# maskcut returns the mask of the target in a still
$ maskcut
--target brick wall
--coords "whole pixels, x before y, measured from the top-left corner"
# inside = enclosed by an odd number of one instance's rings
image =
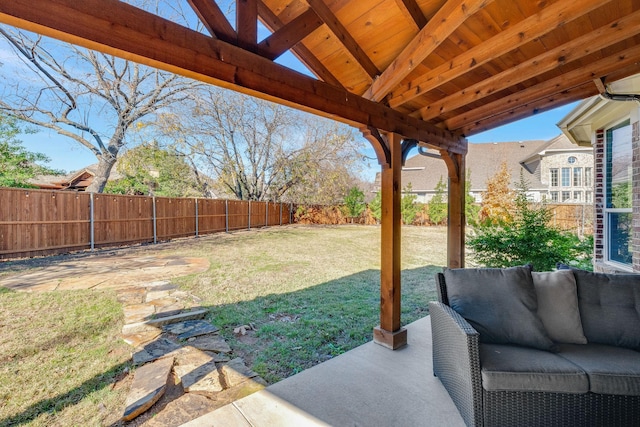
[[[604,260],[604,219],[605,197],[605,176],[606,172],[605,165],[605,136],[604,129],[600,129],[595,132],[595,139],[593,144],[594,152],[594,210],[594,258],[596,270],[599,270],[599,266]]]
[[[640,126],[639,122],[636,121],[632,123],[632,179],[632,207],[633,217],[632,224],[633,230],[632,234],[633,256],[633,270],[640,272]]]

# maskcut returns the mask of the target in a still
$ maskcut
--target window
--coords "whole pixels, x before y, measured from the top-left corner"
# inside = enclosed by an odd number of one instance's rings
[[[585,171],[585,186],[590,187],[593,185],[592,176],[592,168],[590,167],[586,167],[584,173]]]
[[[562,202],[566,202],[570,201],[571,197],[571,192],[569,191],[563,191],[562,194]]]
[[[575,167],[573,170],[573,185],[574,187],[578,187],[582,186],[582,168],[580,167]]]
[[[553,187],[557,187],[558,185],[558,169],[550,169],[550,185]]]
[[[573,200],[578,203],[582,202],[582,192],[580,191],[574,191],[573,196]]]
[[[570,156],[567,161],[568,161],[569,164],[573,164],[576,163],[577,159],[575,156]]]
[[[588,203],[593,203],[593,193],[590,191],[586,191],[585,194],[585,202]]]
[[[553,191],[549,194],[551,195],[551,200],[554,202],[558,202],[558,193],[557,191]]]
[[[570,186],[570,175],[571,169],[569,168],[562,168],[562,185],[563,187],[567,187]]]
[[[606,130],[606,192],[605,217],[606,221],[605,234],[607,260],[631,265],[632,259],[632,157],[631,128],[629,120],[617,126]]]

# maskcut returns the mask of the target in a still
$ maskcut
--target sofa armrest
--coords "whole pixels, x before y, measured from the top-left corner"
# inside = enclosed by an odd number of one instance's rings
[[[431,319],[433,359],[433,367],[434,373],[440,380],[449,394],[468,426],[482,426],[482,392],[479,350],[479,333],[461,316],[450,307],[440,302],[430,302],[429,307]]]

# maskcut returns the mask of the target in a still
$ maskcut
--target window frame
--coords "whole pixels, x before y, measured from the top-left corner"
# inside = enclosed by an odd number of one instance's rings
[[[633,214],[632,206],[621,208],[610,207],[611,187],[611,144],[612,142],[611,137],[614,131],[626,127],[632,128],[628,118],[604,129],[604,146],[605,150],[604,163],[605,175],[604,184],[604,196],[605,202],[603,206],[604,227],[603,231],[604,249],[604,259],[605,263],[614,265],[618,268],[631,271],[633,264],[633,254],[631,253],[631,257],[627,263],[616,259],[612,259],[611,253],[612,241],[610,227],[613,225],[612,216],[622,214]],[[632,229],[628,239],[632,239],[633,233]],[[633,150],[631,137],[628,142]],[[632,186],[632,177],[630,183]],[[631,224],[634,224],[632,219]]]
[[[568,167],[564,167],[562,168],[561,169],[561,186],[564,187],[570,187],[571,185],[571,169],[573,169]]]
[[[550,186],[553,187],[558,187],[559,181],[559,173],[558,168],[551,168],[549,172],[550,172]]]

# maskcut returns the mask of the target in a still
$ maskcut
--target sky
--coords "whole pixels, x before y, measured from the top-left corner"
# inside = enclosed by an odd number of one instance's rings
[[[59,135],[52,131],[44,130],[35,134],[24,134],[19,136],[24,146],[30,151],[43,153],[50,158],[49,167],[68,172],[77,171],[97,161],[95,157],[91,151],[68,138]],[[559,135],[560,131],[556,124],[577,104],[570,104],[520,121],[469,137],[469,142],[476,143],[539,140],[549,140]],[[0,74],[10,72],[11,66],[15,64],[13,54],[0,39],[0,61],[3,65],[0,69]],[[311,75],[299,61],[291,54],[287,52],[276,61],[281,64],[305,74]],[[376,160],[370,160],[363,167],[362,178],[372,182],[379,169]],[[376,156],[369,144],[365,143],[364,155],[372,159]],[[260,26],[259,31],[261,37],[266,37],[269,33],[264,27]]]
[[[575,107],[574,103],[543,113],[469,137],[469,142],[474,143],[504,142],[534,140],[549,140],[557,136],[561,133],[556,124]],[[36,134],[19,136],[27,150],[45,153],[51,160],[47,165],[52,168],[64,170],[68,172],[78,170],[96,162],[95,156],[87,149],[65,137],[60,136],[53,132],[45,131]],[[379,171],[379,167],[375,161],[370,161],[364,166],[363,178],[369,181],[373,181],[375,174]],[[374,157],[373,149],[369,147],[367,142],[365,153],[368,157]]]

